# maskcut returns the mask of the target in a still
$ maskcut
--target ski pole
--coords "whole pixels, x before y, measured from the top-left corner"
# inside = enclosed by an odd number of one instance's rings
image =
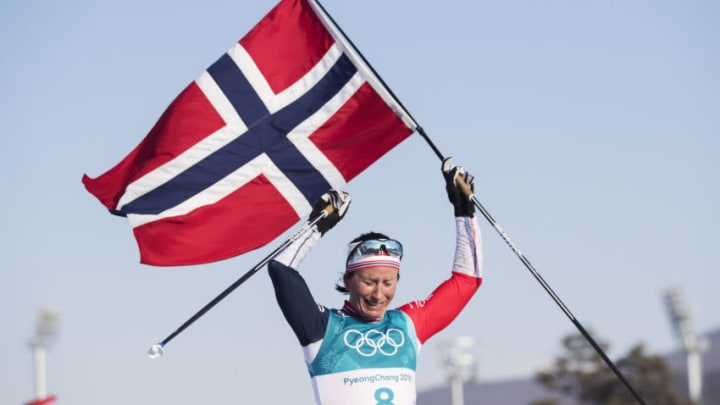
[[[173,332],[161,341],[151,346],[148,352],[148,356],[153,359],[162,357],[164,353],[164,348],[167,344],[231,293],[246,281],[274,258],[292,243],[300,238],[322,219],[332,214],[334,209],[331,203],[318,215],[318,217],[307,223],[287,240],[258,263],[198,311]]]
[[[640,404],[644,405],[646,404],[639,394],[603,350],[596,342],[586,329],[582,325],[539,273],[484,207],[475,196],[470,187],[466,184],[461,176],[456,176],[456,180],[464,194],[468,197],[511,249],[561,309],[592,347],[626,387]]]

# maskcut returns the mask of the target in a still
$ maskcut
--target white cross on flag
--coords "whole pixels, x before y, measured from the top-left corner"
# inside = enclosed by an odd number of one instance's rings
[[[129,218],[139,248],[141,262],[161,266],[200,264],[229,258],[267,244],[308,213],[319,196],[331,188],[340,188],[411,134],[417,126],[313,0],[283,0],[246,35],[178,95],[141,143],[115,167],[97,178],[83,177],[84,186],[113,213]]]

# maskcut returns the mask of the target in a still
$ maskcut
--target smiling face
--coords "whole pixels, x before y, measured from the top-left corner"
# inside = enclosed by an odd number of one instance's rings
[[[388,309],[396,291],[399,271],[397,268],[385,266],[378,266],[344,274],[344,280],[345,286],[349,292],[349,302],[361,315],[373,318],[381,318]]]

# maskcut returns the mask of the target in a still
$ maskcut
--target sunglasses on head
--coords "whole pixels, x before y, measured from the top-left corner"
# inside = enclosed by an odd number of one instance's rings
[[[382,255],[386,255],[395,257],[401,259],[403,255],[403,248],[401,243],[395,240],[389,239],[375,239],[361,242],[352,248],[348,256],[347,261],[348,263],[359,258]]]

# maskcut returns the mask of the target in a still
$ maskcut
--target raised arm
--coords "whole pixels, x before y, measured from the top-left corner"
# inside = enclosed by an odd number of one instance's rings
[[[482,282],[483,263],[482,256],[481,232],[474,214],[474,207],[471,197],[474,186],[474,178],[460,167],[451,165],[450,159],[446,159],[443,163],[442,169],[445,180],[448,197],[454,208],[456,227],[456,246],[451,277],[438,286],[425,300],[408,303],[399,308],[409,316],[413,321],[419,341],[423,343],[450,324],[459,314],[480,286]]]
[[[303,347],[321,339],[324,333],[328,317],[328,313],[325,308],[316,303],[305,281],[297,270],[305,257],[325,233],[335,225],[344,215],[350,203],[350,197],[345,193],[333,190],[323,195],[316,204],[309,218],[313,221],[328,205],[332,207],[332,213],[318,222],[313,228],[302,237],[291,244],[268,264],[268,269],[274,288],[277,301],[285,318]]]

